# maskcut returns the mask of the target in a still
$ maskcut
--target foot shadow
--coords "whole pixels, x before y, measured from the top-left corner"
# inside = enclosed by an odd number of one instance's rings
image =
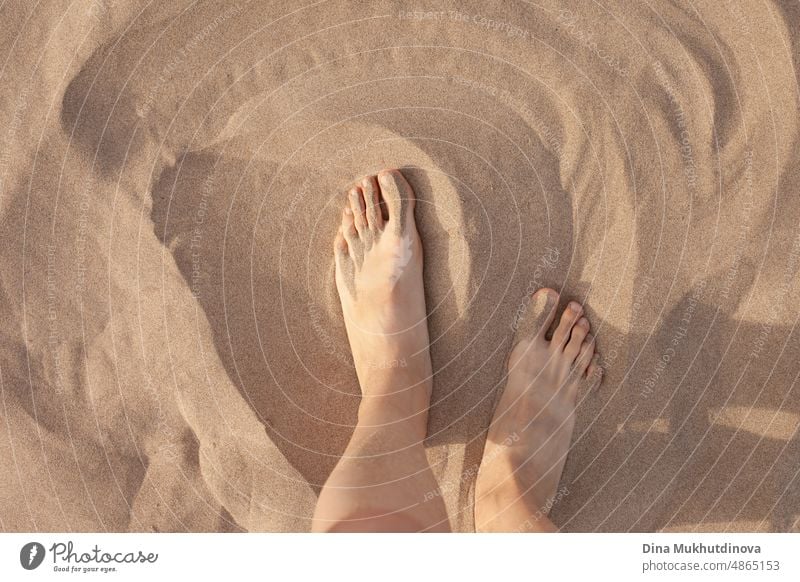
[[[553,510],[552,517],[568,531],[742,530],[790,531],[797,526],[800,485],[795,460],[800,452],[800,409],[797,383],[787,384],[783,379],[797,373],[791,366],[797,361],[800,345],[797,331],[787,326],[771,326],[735,320],[710,303],[697,286],[674,305],[662,322],[640,321],[639,332],[632,334],[597,396],[586,400],[575,432],[576,437],[562,480],[570,492]]]

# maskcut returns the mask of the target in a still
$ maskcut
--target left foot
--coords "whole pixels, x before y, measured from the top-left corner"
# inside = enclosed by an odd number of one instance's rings
[[[414,218],[415,197],[412,189],[399,170],[390,170],[366,177],[348,193],[341,226],[334,243],[336,284],[342,307],[348,337],[363,396],[361,414],[391,422],[411,419],[420,440],[424,438],[432,383],[432,371],[422,274],[423,262],[422,246]]]

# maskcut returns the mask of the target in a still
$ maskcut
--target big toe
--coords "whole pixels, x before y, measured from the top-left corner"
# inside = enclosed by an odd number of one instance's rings
[[[385,170],[378,173],[378,178],[381,194],[388,210],[388,224],[398,233],[403,232],[408,224],[412,224],[415,201],[415,196],[413,190],[399,170]]]

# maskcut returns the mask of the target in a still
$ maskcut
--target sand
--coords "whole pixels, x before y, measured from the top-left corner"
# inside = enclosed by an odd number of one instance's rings
[[[552,517],[563,531],[800,531],[800,309],[800,239],[798,73],[800,7],[794,2],[455,2],[167,2],[80,0],[73,2],[10,2],[0,6],[0,244],[0,392],[0,528],[4,531],[306,531],[317,494],[352,432],[359,393],[333,283],[332,240],[347,185],[384,167],[401,167],[419,195],[417,217],[426,252],[425,277],[435,378],[427,451],[455,530],[473,530],[471,505],[478,462],[517,315],[527,294],[545,284],[586,305],[607,373],[599,391],[581,395],[577,427]]]

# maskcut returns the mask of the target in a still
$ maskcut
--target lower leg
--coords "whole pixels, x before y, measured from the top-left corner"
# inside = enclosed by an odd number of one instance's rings
[[[445,508],[440,498],[431,494],[438,488],[429,466],[423,445],[425,414],[416,417],[399,414],[393,417],[387,413],[383,403],[367,402],[360,407],[358,424],[345,452],[323,488],[315,511],[313,530],[318,531],[448,531],[449,526]]]

